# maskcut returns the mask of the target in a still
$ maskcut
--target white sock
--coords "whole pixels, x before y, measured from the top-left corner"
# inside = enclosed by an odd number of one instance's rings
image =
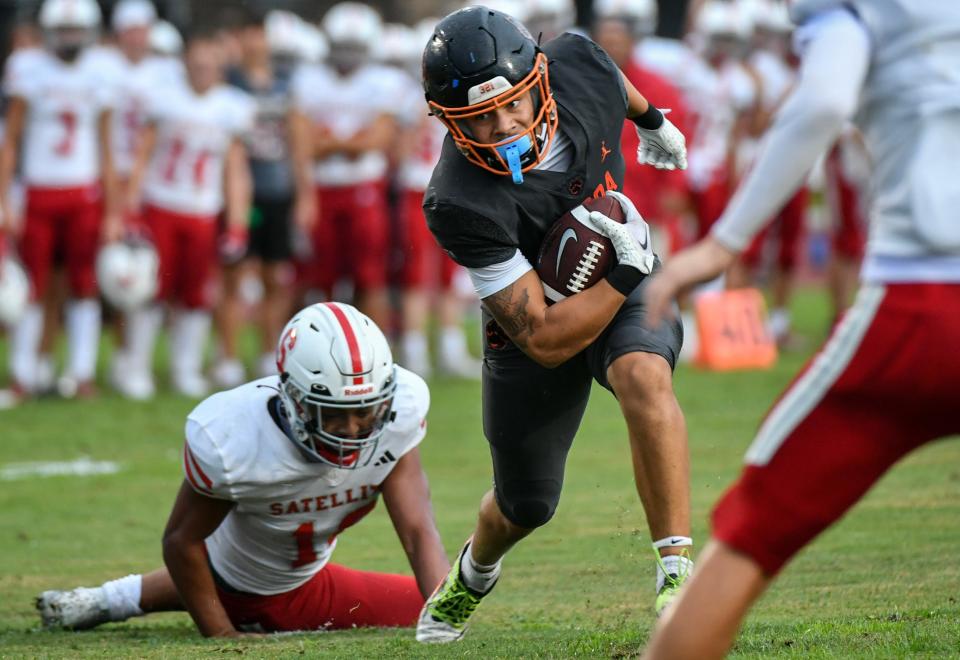
[[[174,373],[183,376],[201,376],[204,353],[211,320],[209,312],[202,310],[186,310],[180,309],[176,315],[171,334],[171,364]]]
[[[45,353],[39,355],[36,364],[34,387],[39,390],[46,390],[54,387],[56,379],[56,371],[53,356]]]
[[[127,315],[125,329],[126,357],[130,368],[142,372],[151,373],[155,343],[163,318],[162,309],[155,304],[141,309],[134,310]]]
[[[694,562],[685,555],[669,555],[661,557],[662,567],[659,562],[657,566],[656,585],[656,591],[658,594],[664,584],[667,575],[679,576],[692,574]]]
[[[769,330],[773,337],[778,340],[787,336],[791,327],[791,315],[789,310],[784,308],[776,308],[771,310],[768,321]]]
[[[501,567],[501,560],[491,565],[482,565],[477,563],[472,556],[472,543],[462,555],[460,566],[461,575],[464,582],[471,590],[481,594],[486,594],[491,588],[500,575]]]
[[[37,378],[38,355],[44,321],[43,308],[38,304],[29,304],[22,317],[12,330],[10,338],[11,342],[9,354],[10,371],[14,381],[29,391],[35,389]]]
[[[142,587],[142,575],[129,575],[124,577],[104,583],[101,587],[105,595],[111,621],[122,621],[135,616],[140,616],[144,614],[140,606]]]
[[[66,307],[66,325],[68,344],[68,359],[66,373],[80,382],[91,381],[95,375],[101,328],[101,313],[99,300],[94,299],[70,300]]]
[[[419,331],[407,331],[403,333],[401,340],[401,351],[403,358],[403,366],[420,375],[425,375],[429,373],[430,369],[429,353],[427,340],[425,335]]]
[[[459,326],[447,326],[442,328],[439,339],[439,346],[440,358],[443,363],[449,365],[456,364],[469,359],[466,338],[463,328]]]

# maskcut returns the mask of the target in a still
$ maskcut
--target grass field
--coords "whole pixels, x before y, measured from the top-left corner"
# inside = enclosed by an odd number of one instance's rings
[[[632,657],[639,652],[653,622],[653,564],[641,508],[633,491],[624,426],[612,397],[597,389],[569,461],[564,496],[555,519],[509,555],[500,584],[479,609],[466,640],[452,647],[424,648],[414,643],[412,631],[357,631],[273,637],[260,641],[230,642],[200,639],[185,613],[157,615],[84,633],[46,632],[39,628],[32,598],[43,589],[95,584],[120,575],[160,566],[160,534],[181,478],[179,463],[183,421],[194,402],[165,394],[149,404],[132,404],[108,394],[91,403],[42,401],[0,414],[0,469],[19,462],[72,460],[81,457],[120,462],[120,473],[81,478],[65,476],[0,481],[0,657],[307,657],[358,658],[425,657],[509,658]],[[917,452],[884,479],[857,509],[796,559],[751,615],[733,653],[738,657],[881,658],[960,656],[960,442],[941,442]],[[700,543],[707,537],[706,519],[712,503],[735,476],[758,419],[807,356],[804,352],[787,355],[768,372],[717,374],[680,368],[675,382],[690,428],[694,535]],[[435,510],[448,552],[454,553],[471,529],[478,500],[490,483],[489,457],[480,428],[479,386],[472,383],[436,380],[424,457],[433,490]],[[356,568],[409,571],[382,506],[342,538],[334,560]],[[819,296],[806,293],[797,300],[798,327],[814,344],[822,338],[826,311]]]

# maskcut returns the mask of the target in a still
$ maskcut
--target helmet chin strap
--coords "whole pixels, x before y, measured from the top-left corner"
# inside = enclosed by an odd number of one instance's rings
[[[494,147],[497,152],[506,162],[510,171],[514,184],[522,184],[524,180],[522,172],[521,157],[532,148],[532,142],[528,134],[523,137],[506,145]]]

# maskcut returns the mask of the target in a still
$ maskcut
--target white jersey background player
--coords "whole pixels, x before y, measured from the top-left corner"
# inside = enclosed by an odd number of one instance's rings
[[[425,598],[450,568],[432,515],[427,482],[420,463],[418,446],[425,435],[430,393],[423,379],[394,365],[387,340],[371,320],[349,305],[323,302],[300,311],[285,327],[276,351],[279,376],[264,378],[209,397],[188,415],[183,456],[184,479],[163,537],[164,568],[146,575],[130,575],[94,588],[43,592],[36,603],[47,626],[81,629],[154,611],[188,610],[204,636],[237,636],[239,628],[267,631],[334,629],[362,626],[405,626],[414,624]],[[340,534],[372,510],[381,494],[416,577],[358,571],[329,563]]]
[[[224,52],[213,34],[197,33],[188,38],[185,53],[187,83],[165,86],[155,91],[147,107],[147,127],[141,134],[138,156],[131,175],[127,203],[129,213],[141,213],[159,254],[160,272],[158,299],[178,309],[172,326],[171,377],[175,390],[197,398],[207,393],[207,384],[201,373],[203,353],[209,329],[212,286],[218,246],[218,218],[223,211],[227,228],[219,243],[222,258],[240,259],[246,249],[246,230],[250,201],[250,175],[242,136],[252,128],[255,107],[248,95],[223,83]],[[133,312],[127,322],[126,352],[127,380],[116,383],[127,396],[147,399],[155,391],[151,371],[153,346],[162,318],[159,305]]]
[[[874,163],[869,237],[858,297],[823,348],[770,411],[746,455],[746,469],[714,509],[712,539],[699,558],[698,569],[656,629],[645,658],[715,658],[727,653],[749,608],[791,557],[843,514],[900,458],[928,441],[960,433],[955,397],[960,385],[960,358],[953,346],[960,331],[960,199],[953,166],[960,146],[960,5],[933,0],[797,0],[791,4],[802,60],[797,86],[772,124],[755,166],[708,237],[670,260],[647,288],[648,312],[653,323],[679,291],[722,272],[765,222],[802,183],[811,165],[835,140],[850,117],[858,124]]]
[[[69,300],[65,311],[68,345],[67,365],[60,385],[64,392],[92,395],[101,322],[93,264],[100,238],[111,238],[120,233],[110,149],[110,82],[96,64],[88,47],[95,41],[100,23],[100,9],[94,0],[45,0],[38,19],[44,36],[44,48],[19,50],[7,61],[3,91],[9,98],[0,163],[0,225],[19,227],[8,193],[13,175],[19,164],[26,193],[25,217],[18,243],[21,258],[33,284],[32,301],[12,335],[11,368],[15,389],[24,395],[35,389],[40,342],[45,319],[41,301],[47,296],[56,255],[62,255],[69,287]]]

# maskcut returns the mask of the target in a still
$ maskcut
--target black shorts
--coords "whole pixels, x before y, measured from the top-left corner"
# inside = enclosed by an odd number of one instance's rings
[[[292,256],[291,229],[292,200],[288,198],[272,199],[256,198],[251,209],[248,250],[248,256],[267,262],[276,262],[289,261]]]
[[[509,341],[488,314],[484,311],[485,343],[482,393],[484,433],[490,445],[494,471],[494,491],[500,509],[509,520],[522,527],[532,528],[543,524],[554,514],[562,486],[566,457],[583,416],[594,380],[612,392],[606,370],[619,357],[632,351],[659,354],[674,368],[682,345],[683,332],[679,317],[665,321],[655,331],[644,327],[645,312],[642,300],[644,283],[633,293],[599,338],[587,349],[558,367],[551,369],[539,365]]]

